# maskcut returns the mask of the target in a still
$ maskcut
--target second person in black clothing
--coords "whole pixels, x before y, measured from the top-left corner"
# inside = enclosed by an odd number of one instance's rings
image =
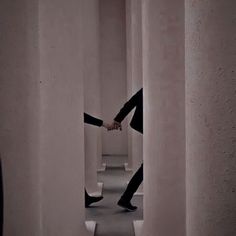
[[[128,114],[135,108],[135,110],[134,114],[130,123],[130,126],[137,131],[141,133],[143,133],[143,89],[140,89],[136,94],[132,96],[128,102],[126,102],[114,119],[114,120],[113,124],[107,129],[111,130],[116,129],[120,129],[122,128],[121,123]],[[131,200],[134,194],[137,190],[143,180],[143,163],[133,176],[130,181],[125,191],[121,197],[117,204],[121,207],[124,208],[129,211],[134,211],[138,208],[136,206],[131,205]]]

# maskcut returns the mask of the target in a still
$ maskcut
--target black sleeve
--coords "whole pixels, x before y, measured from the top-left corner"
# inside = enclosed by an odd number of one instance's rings
[[[99,126],[99,127],[103,125],[103,120],[101,120],[90,115],[86,113],[84,113],[84,121],[85,123],[97,126]]]
[[[125,117],[129,114],[132,109],[138,105],[141,100],[142,102],[142,89],[140,89],[136,94],[131,97],[129,101],[126,102],[114,119],[116,121],[120,123],[124,120]]]

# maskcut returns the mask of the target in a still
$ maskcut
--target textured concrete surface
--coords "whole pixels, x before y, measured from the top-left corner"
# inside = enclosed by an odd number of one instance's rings
[[[84,12],[83,16],[84,20],[83,30],[84,44],[83,66],[84,86],[84,111],[89,114],[101,118],[101,94],[100,65],[100,33],[99,10],[99,0],[85,0],[84,3]],[[102,131],[99,128],[91,125],[85,124],[85,180],[86,188],[88,192],[95,192],[99,191],[99,187],[97,182],[97,164],[98,156],[101,155],[99,148],[99,143],[98,134]]]
[[[85,226],[84,193],[84,116],[83,65],[82,42],[83,38],[82,19],[82,1],[76,1],[72,0],[66,1],[46,0],[48,1],[40,1],[39,21],[40,25],[39,37],[40,43],[40,101],[41,105],[40,120],[40,152],[41,196],[42,200],[41,211],[41,235],[49,236],[62,235],[74,236],[81,235],[85,236],[89,234]]]
[[[22,235],[26,236],[39,235],[40,225],[39,210],[40,212],[38,164],[38,134],[39,112],[39,61],[38,20],[38,0],[32,0],[14,1],[2,0],[0,10],[1,33],[0,42],[1,47],[0,58],[0,108],[1,112],[0,119],[0,149],[2,162],[4,187],[4,235]]]
[[[100,38],[100,51],[101,55],[100,60],[101,84],[102,108],[102,118],[110,123],[127,99],[126,61],[126,39],[125,10],[125,0],[100,0],[100,21],[101,25]],[[108,132],[104,131],[102,137],[103,154],[123,154],[127,155],[128,150],[126,120],[123,123],[124,128],[122,132]]]
[[[126,70],[127,88],[127,99],[131,97],[132,95],[132,83],[131,64],[131,39],[131,0],[126,0],[125,5],[126,3],[126,18],[125,16],[126,22]],[[128,141],[128,156],[126,166],[127,169],[131,169],[132,167],[132,129],[130,128],[127,129],[128,133],[127,137]],[[132,117],[132,114],[129,114],[127,118],[128,118],[128,123],[129,123]]]
[[[127,79],[131,80],[131,89],[128,99],[143,87],[143,74],[142,65],[143,67],[142,60],[142,31],[141,0],[132,1],[134,0],[127,0],[126,3],[126,14],[127,24],[130,24],[127,30],[127,50],[130,53],[129,58],[127,54],[127,70],[130,70],[130,76],[128,77],[129,74],[127,72]],[[133,170],[138,169],[143,161],[143,135],[132,129],[130,129],[131,135],[131,144],[132,166]],[[141,185],[138,191],[142,193],[143,186]],[[132,113],[130,116],[132,117]]]
[[[185,92],[184,75],[184,0],[178,0],[174,1],[168,0],[143,0],[143,44],[144,48],[143,52],[144,74],[144,193],[144,213],[143,236],[157,235],[170,236],[185,236],[185,103],[184,96]]]
[[[103,158],[107,164],[107,168],[105,172],[99,173],[99,180],[104,182],[104,186],[103,191],[104,199],[100,202],[95,204],[90,208],[86,208],[86,220],[93,220],[97,222],[96,236],[134,236],[133,220],[141,220],[143,207],[142,206],[142,197],[138,196],[134,196],[132,203],[138,206],[138,210],[135,212],[127,212],[120,208],[116,204],[120,197],[126,186],[126,182],[130,179],[131,172],[126,172],[124,169],[124,162],[126,158],[122,156],[107,156]]]
[[[4,183],[4,236],[19,235],[23,236],[56,235],[88,235],[84,222],[85,218],[84,203],[84,155],[83,93],[82,60],[82,50],[81,43],[82,39],[81,20],[81,1],[39,1],[35,0],[11,1],[1,1],[0,13],[1,29],[2,34],[0,38],[1,49],[0,58],[0,107],[1,111],[0,122],[0,148],[3,167]]]
[[[187,236],[206,236],[210,235],[219,236],[231,236],[236,235],[236,118],[236,53],[236,29],[235,25],[236,21],[236,2],[233,0],[223,1],[225,0],[213,1],[215,0],[201,1],[190,0],[186,2],[186,50],[186,125],[187,143],[186,147],[187,163],[187,174],[186,178],[187,190]]]

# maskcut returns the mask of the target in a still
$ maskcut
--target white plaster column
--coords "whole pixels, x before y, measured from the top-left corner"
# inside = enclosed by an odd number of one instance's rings
[[[40,41],[40,96],[41,100],[40,127],[40,146],[41,164],[40,168],[42,190],[41,195],[42,199],[41,212],[42,235],[49,236],[62,235],[73,236],[84,235],[82,236],[90,235],[85,226],[84,191],[84,120],[83,114],[84,110],[83,77],[83,53],[82,49],[83,45],[83,31],[82,27],[83,13],[83,0],[78,0],[59,1],[57,0],[40,1],[39,17],[40,27],[39,35]]]
[[[39,77],[39,67],[38,20],[38,0],[30,0],[14,1],[2,0],[0,10],[1,33],[0,42],[1,47],[0,58],[0,108],[1,112],[0,119],[0,149],[3,173],[4,195],[4,236],[20,235],[29,236],[41,236],[40,216],[41,212],[40,208],[41,204],[39,180]]]
[[[155,235],[164,236],[185,236],[185,110],[184,93],[185,89],[184,82],[184,0],[173,1],[169,0],[143,0],[143,33],[144,91],[144,196],[144,221],[141,236],[151,236]]]
[[[136,1],[128,0],[126,3],[126,16],[127,38],[127,75],[128,97],[129,100],[137,91],[143,87],[142,64],[142,29],[141,6],[141,0]],[[140,166],[143,161],[143,145],[142,134],[135,131],[128,125],[129,145],[129,157],[128,161],[127,170],[131,169],[135,172]],[[133,112],[129,115],[129,121],[132,118]],[[142,187],[141,185],[138,192],[142,192]]]
[[[126,45],[125,12],[125,0],[100,0],[100,22],[101,26],[100,37],[100,53],[101,73],[102,87],[101,91],[102,117],[109,122],[112,122],[115,116],[127,100],[127,90],[126,67]],[[127,120],[122,121],[123,128],[122,132],[118,131],[108,132],[103,129],[102,142],[103,154],[108,155],[128,155]]]
[[[102,130],[98,130],[97,135],[97,141],[98,155],[97,170],[101,172],[101,171],[105,171],[106,169],[106,163],[104,163],[103,158],[102,143]]]
[[[142,23],[141,4],[141,0],[131,0],[131,35],[132,33],[131,40],[131,67],[132,73],[131,71],[132,81],[132,96],[139,90],[143,87],[143,71],[142,66],[143,68],[142,57]],[[135,172],[140,166],[143,161],[143,135],[136,131],[132,129],[132,162],[133,172]],[[143,193],[143,185],[141,185],[137,191],[137,193]]]
[[[131,31],[131,1],[133,0],[126,0],[126,64],[127,70],[126,68],[127,74],[127,101],[132,95],[132,64],[131,43],[132,38]],[[127,171],[131,171],[132,169],[133,164],[132,159],[132,131],[130,127],[128,125],[128,152],[127,163],[125,163],[125,168]],[[132,114],[129,114],[128,117],[128,124],[131,120],[132,116]]]
[[[100,45],[99,25],[99,0],[86,0],[84,3],[84,66],[84,92],[85,112],[96,117],[101,118],[101,100],[100,87],[101,83],[100,78],[99,49]],[[89,193],[96,193],[101,195],[101,184],[99,188],[97,176],[97,168],[99,159],[99,155],[102,155],[99,151],[99,143],[98,136],[101,132],[101,128],[87,124],[85,124],[85,176],[86,188]]]
[[[236,184],[236,109],[236,75],[236,44],[235,40],[236,36],[236,3],[234,0],[204,1],[195,1],[191,0],[185,2],[186,10],[186,19],[185,23],[186,39],[186,141],[187,174],[186,176],[187,192],[187,236],[205,236],[212,235],[216,236],[229,235],[236,235],[236,192],[235,188]]]

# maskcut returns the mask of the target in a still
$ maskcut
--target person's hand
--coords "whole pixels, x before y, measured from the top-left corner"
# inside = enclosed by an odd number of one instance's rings
[[[122,130],[122,128],[121,123],[117,122],[118,121],[113,121],[113,123],[109,126],[108,130],[119,130],[117,129]]]
[[[112,129],[111,128],[111,125],[105,122],[104,121],[102,126],[108,130]]]

